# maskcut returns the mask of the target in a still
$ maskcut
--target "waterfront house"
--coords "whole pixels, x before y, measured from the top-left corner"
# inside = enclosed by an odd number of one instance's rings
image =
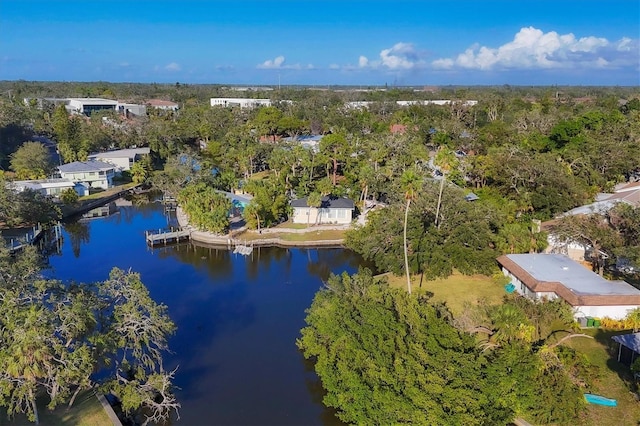
[[[62,178],[75,182],[85,183],[91,188],[96,188],[107,189],[113,187],[113,178],[115,174],[115,166],[105,162],[93,160],[91,161],[78,161],[62,165],[58,167],[59,172]]]
[[[510,254],[498,257],[498,262],[505,276],[509,277],[517,292],[524,296],[534,300],[562,298],[573,307],[575,318],[588,317],[607,317],[615,319],[623,319],[632,310],[640,306],[640,291],[626,282],[607,280],[566,256],[559,254]]]
[[[14,181],[7,184],[8,187],[18,192],[21,192],[25,190],[31,190],[48,196],[57,197],[64,191],[68,189],[74,189],[79,196],[88,195],[88,187],[81,183],[77,183],[68,179],[60,178],[56,178],[54,179],[28,180]]]
[[[292,219],[293,223],[308,224],[340,224],[338,225],[349,224],[352,220],[355,206],[353,201],[347,198],[328,196],[324,196],[321,200],[321,205],[317,208],[308,206],[306,197],[291,201],[291,205],[293,209]]]
[[[146,156],[150,154],[150,148],[145,147],[143,148],[137,148],[117,150],[92,154],[88,156],[88,160],[96,160],[114,165],[116,173],[119,173],[130,170],[134,163]]]

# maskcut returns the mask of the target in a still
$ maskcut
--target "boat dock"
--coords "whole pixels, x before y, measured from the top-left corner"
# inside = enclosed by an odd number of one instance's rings
[[[153,247],[160,245],[175,244],[184,241],[188,241],[190,238],[191,230],[175,229],[168,230],[146,231],[145,234],[147,244]]]

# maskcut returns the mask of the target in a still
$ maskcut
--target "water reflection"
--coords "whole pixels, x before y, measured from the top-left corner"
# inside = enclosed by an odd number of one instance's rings
[[[152,249],[146,246],[144,230],[164,228],[168,220],[162,204],[153,202],[116,203],[118,214],[102,218],[65,224],[62,255],[48,259],[51,267],[46,273],[59,279],[92,282],[106,279],[112,266],[138,271],[154,299],[168,306],[169,314],[179,328],[169,342],[174,353],[167,358],[166,367],[179,366],[176,378],[177,395],[182,405],[180,425],[252,424],[339,424],[333,412],[321,404],[323,391],[310,363],[304,359],[294,343],[304,325],[305,310],[330,273],[353,272],[363,261],[354,253],[340,249],[255,248],[250,256],[235,255],[228,249],[185,244]]]
[[[90,241],[90,230],[88,223],[81,221],[75,221],[73,222],[64,223],[63,228],[68,237],[70,242],[73,254],[77,259],[80,255],[80,252],[82,244],[88,244]]]

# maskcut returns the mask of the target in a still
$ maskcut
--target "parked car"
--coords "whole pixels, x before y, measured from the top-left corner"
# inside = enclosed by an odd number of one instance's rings
[[[625,274],[634,274],[640,272],[640,267],[632,263],[630,259],[622,257],[617,257],[616,264],[615,268],[616,270]]]

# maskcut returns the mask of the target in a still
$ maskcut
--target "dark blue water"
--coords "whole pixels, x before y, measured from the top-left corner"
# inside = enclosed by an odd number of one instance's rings
[[[165,304],[178,329],[170,344],[174,353],[166,357],[168,366],[179,366],[175,382],[180,388],[176,393],[182,405],[180,425],[286,425],[339,424],[333,413],[321,405],[322,389],[310,363],[306,362],[295,346],[295,341],[304,325],[305,310],[330,272],[355,271],[362,261],[357,255],[343,249],[255,249],[253,255],[245,257],[224,250],[183,245],[151,250],[145,245],[144,230],[162,228],[168,223],[160,204],[136,206],[119,205],[116,213],[108,217],[66,224],[61,254],[50,257],[51,275],[59,279],[89,282],[105,280],[113,266],[139,272],[155,300]]]

